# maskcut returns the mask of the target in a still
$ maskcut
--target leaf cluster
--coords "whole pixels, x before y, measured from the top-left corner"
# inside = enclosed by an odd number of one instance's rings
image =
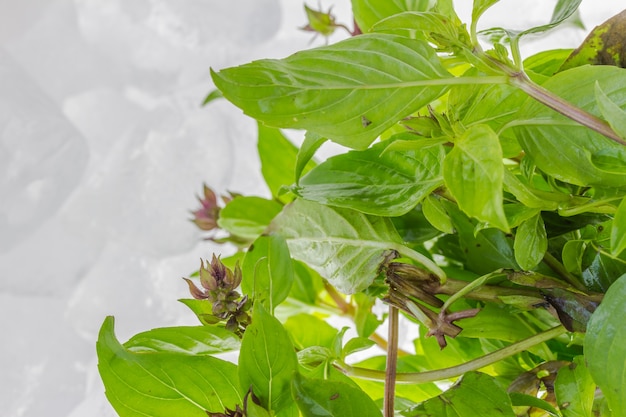
[[[591,58],[613,54],[612,64],[625,61],[614,41],[626,17],[622,14],[596,29],[579,49],[547,51],[522,59],[519,46],[526,35],[538,35],[575,19],[580,0],[559,0],[545,25],[521,30],[502,28],[478,29],[481,16],[499,0],[475,0],[469,24],[458,19],[451,0],[351,0],[356,27],[352,37],[334,44],[302,51],[283,59],[266,59],[210,73],[218,90],[209,99],[224,97],[258,122],[258,149],[263,175],[272,197],[236,196],[217,211],[215,194],[208,188],[196,223],[222,229],[240,251],[213,266],[226,274],[234,267],[242,276],[240,291],[254,305],[234,334],[224,324],[205,320],[215,309],[216,297],[182,301],[200,318],[201,326],[154,329],[121,344],[114,335],[113,318],[106,319],[97,342],[99,367],[109,400],[121,416],[383,416],[561,416],[626,416],[626,329],[623,322],[626,283],[626,70],[618,66],[600,66]],[[314,159],[318,149],[329,140],[349,149],[321,162]],[[307,9],[310,23],[327,24],[317,31],[335,29],[334,17]],[[304,130],[304,141],[298,149],[286,138],[284,129]],[[389,307],[388,338],[381,335],[385,303]],[[397,310],[403,314],[402,348],[398,344]],[[238,351],[236,364],[214,356]]]

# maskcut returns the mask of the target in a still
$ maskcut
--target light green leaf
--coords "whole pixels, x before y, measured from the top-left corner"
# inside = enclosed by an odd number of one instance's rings
[[[514,42],[517,42],[523,36],[531,34],[536,34],[548,31],[560,25],[576,13],[582,0],[558,0],[550,20],[547,24],[541,25],[520,31],[501,28],[493,28],[482,31],[480,33],[488,35],[492,37],[492,40],[497,40],[502,41],[503,36],[510,39]],[[494,0],[480,0],[486,2],[490,2]]]
[[[454,228],[450,217],[443,206],[437,198],[431,195],[430,195],[422,202],[422,210],[425,217],[429,222],[432,225],[439,230],[444,233],[450,234],[454,233]]]
[[[472,372],[464,375],[462,379],[451,388],[436,398],[427,401],[415,410],[413,416],[418,417],[444,416],[450,417],[490,416],[509,417],[515,417],[509,396],[496,382],[491,376],[476,372]]]
[[[222,328],[210,326],[182,326],[178,327],[158,328],[137,334],[127,341],[123,346],[129,351],[138,353],[157,352],[163,352],[180,353],[192,355],[207,355],[225,352],[239,349],[240,344],[239,339],[235,334]]]
[[[515,259],[522,269],[527,270],[531,270],[537,266],[543,258],[548,246],[547,234],[543,220],[540,214],[537,214],[532,217],[522,222],[515,233],[514,247]]]
[[[569,366],[562,367],[558,372],[554,387],[558,405],[564,417],[592,417],[592,409],[596,386],[585,364],[584,356],[577,356]]]
[[[277,235],[265,235],[257,238],[246,253],[242,267],[243,276],[242,291],[264,306],[266,310],[273,314],[275,308],[288,297],[294,278],[294,269],[287,245],[282,237]]]
[[[315,305],[319,293],[323,290],[324,286],[323,280],[318,273],[312,270],[302,262],[294,260],[294,280],[290,292],[290,296],[309,305]]]
[[[441,145],[414,151],[399,152],[389,151],[380,154],[388,144],[382,143],[371,148],[361,151],[353,151],[332,157],[313,169],[300,180],[299,186],[294,188],[293,192],[302,198],[333,206],[349,208],[368,214],[384,216],[400,216],[410,211],[428,194],[443,184],[441,162],[446,155]]]
[[[381,417],[382,413],[370,397],[361,390],[345,383],[331,380],[313,379],[306,378],[300,375],[296,375],[291,385],[296,402],[304,417]]]
[[[463,329],[461,336],[469,338],[485,338],[505,341],[510,342],[516,342],[525,338],[532,336],[533,332],[526,326],[524,318],[514,313],[514,309],[507,306],[500,306],[493,304],[486,304],[475,317],[465,319],[459,324]]]
[[[289,332],[295,347],[299,350],[313,346],[332,347],[332,344],[338,332],[336,329],[323,320],[312,315],[302,313],[288,318],[284,325],[285,329]]]
[[[626,188],[626,172],[607,172],[594,165],[592,158],[595,153],[621,149],[621,145],[583,126],[576,124],[564,116],[529,98],[520,110],[514,131],[520,144],[541,170],[559,180],[581,186],[615,187],[622,189]],[[626,73],[623,69],[606,66],[582,66],[558,73],[545,82],[542,86],[569,102],[597,116],[601,115],[593,92],[597,81],[608,97],[621,108],[626,108]]]
[[[268,313],[263,307],[261,303],[255,303],[253,309],[252,324],[247,328],[242,341],[239,359],[239,377],[242,389],[247,391],[251,387],[265,409],[276,412],[286,408],[293,402],[290,392],[290,383],[297,368],[297,358],[292,344],[287,333],[279,321]]]
[[[617,148],[606,148],[598,151],[591,155],[591,163],[598,169],[610,173],[624,175],[626,174],[626,147],[621,147]]]
[[[436,2],[432,0],[388,0],[383,2],[372,0],[352,0],[352,9],[355,20],[362,32],[369,32],[372,26],[378,22],[388,17],[407,11],[416,11],[418,12],[427,11],[433,7]]]
[[[619,134],[622,138],[626,138],[626,112],[607,96],[600,86],[600,85],[596,80],[595,87],[595,94],[598,107],[604,118],[609,124],[615,132]]]
[[[472,21],[474,25],[478,20],[483,13],[500,0],[474,0],[472,12]]]
[[[300,52],[282,60],[262,60],[212,73],[214,81],[224,96],[251,116],[269,126],[285,128],[302,128],[351,148],[364,149],[383,132],[399,121],[445,93],[448,84],[454,77],[443,68],[433,48],[425,42],[387,34],[372,34],[353,37],[332,45]]]
[[[416,37],[420,39],[426,39],[438,45],[444,46],[464,44],[462,43],[470,38],[462,23],[443,14],[434,12],[405,12],[391,16],[380,21],[372,27],[371,31],[377,33],[389,33],[403,35],[410,37]],[[417,32],[420,36],[415,36]]]
[[[503,207],[502,189],[504,170],[502,162],[502,153],[498,137],[492,129],[485,125],[475,125],[469,129],[456,141],[453,149],[446,157],[444,161],[444,178],[447,187],[456,200],[461,210],[468,215],[504,231],[509,229]]]
[[[606,293],[603,300],[591,317],[587,327],[587,331],[584,341],[584,355],[589,370],[595,382],[601,389],[613,414],[617,416],[626,415],[626,344],[620,342],[626,339],[626,328],[624,320],[626,313],[626,273],[616,280]]]
[[[215,100],[223,97],[222,92],[216,89],[214,90],[213,90],[207,95],[202,104],[202,106],[205,106],[211,102]]]
[[[236,236],[252,240],[256,238],[263,233],[275,215],[281,211],[282,207],[279,203],[258,197],[244,196],[239,196],[230,201],[220,212],[218,223],[219,227],[227,231]]]
[[[305,171],[305,167],[310,169],[317,164],[312,160],[315,153],[327,140],[327,139],[311,132],[306,132],[304,140],[297,154],[295,172],[295,181],[297,185],[302,175]]]
[[[615,256],[617,256],[626,249],[626,198],[621,201],[618,207],[613,220],[611,228],[611,234],[610,241],[611,253]]]
[[[368,349],[376,344],[375,342],[367,338],[363,337],[356,337],[349,340],[343,348],[342,353],[342,359],[349,355]]]
[[[106,390],[106,396],[120,417],[170,417],[174,415],[183,415],[191,417],[206,417],[206,411],[217,412],[224,412],[225,408],[234,409],[236,404],[242,404],[238,386],[237,367],[231,363],[209,356],[195,356],[164,352],[134,353],[124,348],[114,336],[114,317],[107,317],[101,328],[96,346],[98,357],[98,368]]]
[[[398,244],[400,239],[390,220],[382,217],[369,216],[353,210],[325,206],[314,202],[298,199],[286,207],[280,215],[273,221],[271,229],[284,237],[294,258],[302,261],[318,272],[332,284],[344,293],[354,293],[367,288],[378,274],[379,267],[389,254],[389,250]]]
[[[354,316],[354,321],[356,329],[358,335],[365,338],[370,337],[382,323],[382,320],[379,320],[376,315],[372,313],[372,308],[375,304],[376,298],[363,293],[353,294],[352,298],[356,305]]]

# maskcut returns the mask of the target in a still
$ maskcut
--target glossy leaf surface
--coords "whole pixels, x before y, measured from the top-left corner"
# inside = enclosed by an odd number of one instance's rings
[[[433,49],[425,42],[384,34],[374,34],[354,37],[332,45],[300,52],[282,60],[262,60],[212,73],[214,82],[227,98],[246,113],[270,126],[285,128],[303,128],[346,146],[361,149],[365,148],[379,135],[401,119],[409,115],[443,94],[447,89],[447,82],[453,78],[442,66]]]
[[[583,186],[590,186],[626,188],[626,172],[606,171],[594,165],[593,160],[594,154],[611,150],[621,150],[622,146],[587,128],[576,124],[569,119],[533,100],[529,99],[519,112],[517,126],[514,130],[522,147],[532,157],[538,168],[561,181]],[[595,87],[596,81],[609,98],[622,109],[626,107],[626,71],[619,68],[603,66],[584,66],[558,73],[543,84],[544,87],[568,101],[595,115],[600,116],[595,97]],[[622,166],[626,165],[626,161],[621,161]]]
[[[357,292],[369,286],[378,273],[379,267],[389,253],[389,249],[400,240],[389,219],[368,215],[349,209],[335,208],[304,200],[298,199],[285,208],[272,224],[272,229],[283,236],[286,240],[293,257],[304,262],[317,271],[333,285],[346,294]]]
[[[571,364],[559,369],[555,383],[555,392],[559,407],[562,412],[564,417],[592,417],[592,409],[596,386],[584,362],[584,357],[580,356],[575,358]]]
[[[246,330],[242,342],[239,360],[239,376],[241,387],[246,392],[251,386],[255,395],[260,399],[262,407],[275,412],[279,412],[283,409],[288,408],[293,401],[290,391],[290,384],[294,374],[297,370],[297,361],[295,351],[287,333],[279,321],[268,313],[260,303],[256,303],[253,310],[252,323]]]
[[[246,196],[244,197],[240,196],[231,201],[220,211],[220,215],[218,221],[218,225],[232,234],[239,237],[250,239],[254,239],[259,235],[264,232],[274,216],[279,213],[282,207],[278,202],[257,197]]]
[[[191,417],[206,417],[206,411],[223,412],[227,407],[232,409],[241,402],[238,384],[237,367],[231,363],[209,356],[194,356],[171,353],[133,353],[123,347],[117,340],[114,333],[114,317],[108,317],[102,325],[96,346],[98,355],[98,367],[106,389],[107,398],[121,417],[143,417],[147,415],[155,417],[169,417],[182,414]]]
[[[288,297],[294,278],[294,268],[287,245],[281,236],[273,235],[257,237],[246,253],[242,267],[244,278],[241,285],[242,291],[250,296],[256,301],[262,303],[266,310],[273,313],[275,307]]]
[[[292,381],[292,388],[296,402],[304,417],[379,417],[383,415],[372,399],[361,390],[350,385],[336,381],[316,379],[310,379],[297,375]]]
[[[602,390],[614,415],[626,415],[626,345],[620,341],[626,340],[626,327],[623,320],[626,315],[626,275],[622,275],[607,291],[601,304],[592,315],[587,327],[587,332],[584,343],[584,349],[585,359],[593,379]]]
[[[388,17],[407,11],[427,11],[432,2],[429,0],[391,0],[383,2],[372,0],[351,0],[352,8],[355,19],[360,28],[364,32],[368,32],[374,24]]]
[[[548,246],[547,236],[545,226],[540,214],[537,214],[522,222],[516,231],[514,244],[515,258],[518,264],[525,270],[530,270],[536,267],[543,258]]]
[[[211,326],[182,326],[178,327],[157,328],[137,334],[127,341],[123,346],[129,351],[138,353],[157,352],[163,352],[182,353],[192,355],[206,355],[220,353],[239,349],[240,344],[239,339],[235,334],[222,328]]]
[[[333,206],[350,208],[364,213],[385,216],[400,216],[411,210],[427,195],[443,183],[441,161],[445,154],[442,146],[436,146],[414,151],[397,152],[389,151],[383,153],[386,142],[363,151],[353,151],[330,158],[315,168],[301,179],[299,185],[293,191],[302,198]]]
[[[503,177],[502,154],[497,135],[487,125],[476,125],[467,130],[463,136],[456,141],[453,150],[445,157],[443,173],[446,185],[457,201],[460,208],[469,216],[485,222],[502,230],[508,230],[508,226],[502,205],[503,201],[502,192]]]

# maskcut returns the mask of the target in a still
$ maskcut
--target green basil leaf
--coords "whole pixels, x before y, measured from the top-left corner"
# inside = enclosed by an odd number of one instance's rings
[[[444,233],[450,234],[454,233],[454,228],[450,217],[438,199],[430,194],[422,203],[422,210],[425,217],[432,226]]]
[[[363,337],[356,337],[349,340],[348,341],[343,348],[342,353],[342,359],[346,357],[351,354],[362,351],[368,349],[376,344],[375,342],[367,338]]]
[[[282,133],[279,129],[264,126],[262,123],[258,123],[258,143],[257,147],[261,163],[261,171],[264,179],[274,197],[279,198],[281,188],[285,186],[291,186],[295,181],[294,175],[298,150]],[[310,169],[316,164],[312,163],[307,166],[305,161],[305,167]]]
[[[546,76],[551,76],[558,72],[565,61],[573,50],[570,49],[554,49],[540,52],[525,59],[524,62],[524,67],[525,71],[529,71]]]
[[[485,338],[505,341],[510,342],[515,342],[531,336],[534,334],[525,324],[525,319],[514,313],[514,309],[508,306],[500,306],[493,304],[486,304],[475,317],[464,319],[460,324],[463,329],[460,335],[467,338]]]
[[[311,132],[306,132],[304,140],[297,154],[295,172],[295,182],[298,184],[302,174],[305,172],[305,168],[312,169],[316,164],[313,159],[315,153],[327,140],[327,139]]]
[[[370,337],[378,328],[382,324],[382,320],[379,320],[376,315],[372,313],[372,308],[375,304],[376,298],[367,295],[363,293],[353,294],[352,298],[356,305],[354,316],[354,321],[357,333],[361,337]]]
[[[514,242],[514,247],[515,259],[522,269],[527,270],[531,270],[537,266],[542,260],[546,252],[548,245],[547,235],[544,223],[540,214],[537,214],[527,220],[523,221],[517,229]]]
[[[515,417],[509,396],[496,382],[493,377],[477,372],[472,372],[464,375],[462,379],[446,392],[435,398],[422,403],[412,415],[416,417],[444,416],[451,417],[490,416]]]
[[[279,203],[271,200],[267,200],[259,197],[239,196],[230,201],[220,212],[218,223],[219,227],[236,236],[252,240],[256,238],[263,233],[275,215],[281,211],[282,207]]]
[[[389,249],[397,245],[400,239],[390,220],[382,217],[369,216],[353,210],[338,208],[334,208],[305,200],[298,199],[286,207],[280,215],[276,217],[272,224],[271,229],[282,235],[286,240],[293,257],[308,264],[311,268],[317,271],[334,286],[344,293],[354,293],[367,288],[378,274],[379,267],[389,253]]]
[[[362,32],[369,32],[372,26],[378,22],[388,17],[407,11],[426,11],[432,8],[433,0],[390,0],[382,2],[374,2],[370,0],[352,0],[352,9],[355,20]]]
[[[361,390],[345,383],[331,380],[313,379],[306,378],[300,375],[296,375],[291,385],[296,402],[304,417],[381,417],[382,413],[370,397]]]
[[[474,26],[478,20],[483,13],[500,0],[474,0],[473,4],[472,13],[472,21]]]
[[[513,406],[528,407],[534,407],[546,411],[552,417],[562,417],[561,413],[557,410],[548,402],[535,396],[524,394],[517,392],[510,392],[509,395],[511,399]]]
[[[598,107],[604,118],[609,124],[615,132],[619,134],[622,138],[626,138],[626,112],[607,96],[596,80],[595,87],[595,94]]]
[[[183,326],[179,327],[158,328],[137,334],[127,341],[123,346],[129,351],[138,353],[157,352],[165,352],[180,353],[192,355],[206,355],[238,350],[240,345],[239,338],[233,333],[223,328],[208,326]]]
[[[242,267],[244,279],[241,285],[243,292],[251,296],[257,302],[262,303],[266,310],[272,313],[276,307],[288,297],[294,278],[294,266],[286,243],[282,237],[277,235],[259,236],[251,246],[246,253]]]
[[[255,303],[253,309],[252,324],[247,327],[242,341],[239,359],[239,377],[242,389],[247,391],[251,387],[265,409],[276,412],[289,407],[293,400],[290,394],[290,383],[297,370],[297,358],[292,344],[287,333],[279,321],[268,313],[261,303]]]
[[[216,89],[210,92],[203,101],[202,106],[205,106],[216,99],[223,98],[222,92]]]
[[[626,198],[621,201],[618,207],[613,220],[611,228],[611,234],[610,241],[611,253],[615,256],[620,255],[626,248]]]
[[[569,366],[562,367],[558,372],[554,387],[558,405],[564,417],[591,417],[596,386],[586,366],[584,356],[577,356]]]
[[[372,27],[371,31],[378,33],[392,33],[402,35],[407,35],[415,37],[416,32],[420,34],[419,38],[428,40],[438,44],[444,42],[458,44],[470,38],[460,21],[455,22],[445,15],[440,13],[432,12],[414,12],[409,11],[391,16],[380,21]]]
[[[349,208],[368,214],[384,216],[400,216],[410,211],[428,194],[443,184],[441,162],[445,155],[442,145],[414,151],[399,152],[389,151],[380,154],[388,144],[382,143],[369,149],[361,151],[353,151],[330,158],[313,169],[300,180],[299,186],[293,188],[293,192],[302,198],[333,206]]]
[[[469,129],[455,142],[455,146],[445,158],[443,166],[443,174],[447,188],[455,198],[461,210],[468,215],[504,231],[509,229],[503,207],[502,187],[504,172],[502,161],[502,153],[498,137],[492,129],[485,125],[475,125]]]
[[[285,128],[303,128],[351,148],[364,149],[383,132],[399,121],[447,92],[447,82],[454,77],[443,68],[434,49],[425,42],[386,34],[369,34],[350,38],[332,45],[299,52],[282,60],[262,60],[212,73],[214,82],[227,98],[249,115],[269,126]]]
[[[591,163],[597,168],[602,171],[621,175],[626,174],[626,150],[623,146],[619,148],[606,148],[598,151],[591,155]]]
[[[107,317],[101,328],[96,346],[98,357],[98,368],[106,389],[106,394],[109,401],[121,417],[169,417],[176,415],[206,417],[206,411],[215,412],[222,412],[227,408],[234,409],[236,404],[241,404],[238,386],[237,367],[231,363],[209,356],[193,356],[167,352],[134,353],[124,348],[114,336],[114,317]]]
[[[626,172],[608,172],[597,167],[593,162],[593,155],[601,151],[622,149],[621,145],[585,127],[576,124],[569,119],[533,100],[529,99],[519,111],[517,125],[513,128],[520,144],[541,170],[559,180],[581,186],[614,187],[620,189],[626,188]],[[621,108],[626,108],[626,71],[619,68],[604,66],[582,66],[558,73],[543,84],[544,87],[569,102],[599,117],[594,91],[596,81],[609,98]]]
[[[284,327],[289,333],[293,342],[295,347],[300,350],[313,346],[318,346],[330,348],[338,332],[336,329],[323,320],[312,315],[302,313],[294,316],[290,316],[285,323]]]
[[[552,17],[548,23],[521,31],[501,28],[491,28],[480,32],[481,34],[485,34],[490,36],[492,40],[502,42],[503,38],[507,38],[514,42],[518,42],[521,37],[526,35],[542,33],[552,29],[560,25],[576,13],[582,0],[558,0],[553,11]],[[490,2],[490,0],[480,0],[486,2]]]
[[[620,342],[626,339],[626,326],[624,326],[624,318],[626,314],[626,273],[613,283],[606,293],[603,300],[591,317],[587,327],[587,331],[584,341],[584,354],[587,365],[593,379],[600,388],[608,402],[609,407],[615,416],[626,415],[626,345]]]

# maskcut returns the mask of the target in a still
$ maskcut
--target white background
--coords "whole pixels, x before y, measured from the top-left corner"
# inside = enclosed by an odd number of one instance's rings
[[[97,372],[94,343],[105,315],[116,315],[117,333],[122,342],[135,333],[155,327],[195,323],[191,313],[176,299],[187,296],[186,284],[180,279],[198,267],[198,259],[223,250],[205,241],[188,220],[204,181],[219,191],[267,195],[259,174],[254,123],[225,101],[218,101],[203,109],[199,105],[212,87],[208,67],[219,69],[266,57],[279,58],[301,49],[324,44],[320,37],[310,44],[311,34],[296,29],[306,23],[301,0],[0,0],[0,417],[100,417],[116,415],[106,401]],[[485,16],[482,27],[499,26],[523,28],[547,22],[554,0],[504,0]],[[619,0],[583,0],[580,16],[589,29],[621,10]],[[537,48],[578,46],[586,32],[571,28],[556,32],[547,44],[525,43],[525,55]],[[333,11],[341,22],[350,23],[348,0],[335,0]],[[465,17],[471,5],[470,0],[456,0]],[[326,9],[334,3],[325,0],[321,5]]]

